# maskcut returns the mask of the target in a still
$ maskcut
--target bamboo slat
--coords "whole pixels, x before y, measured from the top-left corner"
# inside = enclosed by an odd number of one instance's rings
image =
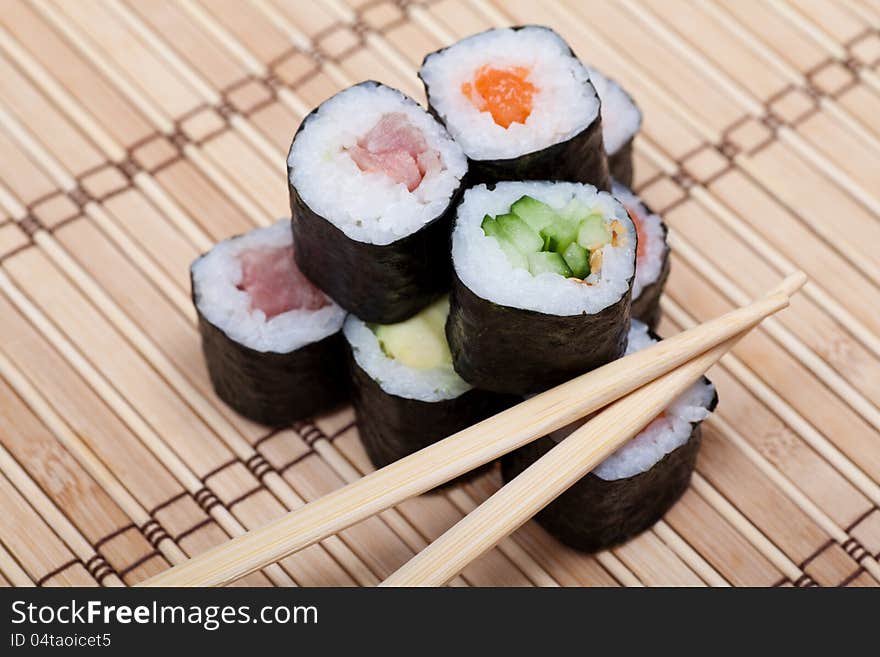
[[[502,24],[534,22],[552,25],[586,59],[619,80],[641,105],[646,117],[636,148],[636,188],[671,226],[674,255],[661,332],[669,335],[728,309],[799,268],[812,278],[790,310],[749,337],[712,372],[722,403],[710,421],[693,488],[655,529],[622,548],[589,557],[563,548],[532,523],[463,571],[453,585],[650,585],[663,583],[877,585],[880,550],[880,314],[880,227],[877,158],[880,153],[880,9],[874,0],[625,1],[536,3],[525,0],[322,0],[305,6],[298,0],[180,0],[66,3],[55,0],[10,0],[0,14],[0,344],[0,471],[10,500],[28,499],[20,519],[39,545],[33,546],[7,522],[0,523],[0,584],[132,584],[371,472],[348,410],[274,434],[235,415],[214,397],[200,353],[189,296],[188,263],[215,242],[287,213],[283,160],[293,131],[308,110],[345,85],[376,77],[425,100],[415,72],[424,54],[468,34]],[[443,494],[408,500],[240,584],[370,584],[384,578],[498,488],[496,472]],[[245,464],[263,458],[272,472],[258,478]]]

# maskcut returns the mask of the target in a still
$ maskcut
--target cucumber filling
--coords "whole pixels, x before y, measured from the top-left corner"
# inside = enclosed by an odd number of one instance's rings
[[[428,369],[452,364],[452,359],[445,333],[445,325],[449,310],[449,296],[445,296],[403,322],[389,325],[368,324],[369,328],[374,332],[385,355],[409,367],[420,369]]]
[[[593,210],[577,199],[572,199],[564,208],[556,209],[530,196],[523,196],[512,204],[508,213],[493,217],[487,214],[481,224],[484,234],[496,240],[512,266],[528,270],[533,276],[547,272],[582,281],[592,274],[598,274],[602,263],[602,249],[609,244],[616,245],[624,234],[624,228],[616,219],[608,224],[602,214]]]

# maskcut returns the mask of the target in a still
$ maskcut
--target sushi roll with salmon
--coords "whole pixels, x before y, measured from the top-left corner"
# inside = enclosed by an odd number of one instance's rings
[[[632,317],[646,324],[652,329],[656,327],[660,317],[660,298],[670,271],[670,252],[667,242],[667,228],[659,216],[651,211],[636,194],[613,179],[612,184],[612,194],[623,204],[634,224],[638,235],[638,246],[636,256],[636,275],[633,283],[631,312]]]
[[[296,264],[289,220],[283,219],[272,226],[258,229],[221,242],[191,265],[192,298],[197,311],[204,355],[212,384],[218,396],[243,416],[268,426],[280,426],[328,409],[345,398],[345,360],[341,331],[346,312],[303,275]]]
[[[466,381],[478,388],[513,394],[526,394],[541,391],[620,357],[626,348],[637,245],[637,231],[623,206],[608,193],[584,184],[536,181],[498,183],[491,189],[483,185],[467,190],[458,209],[452,238],[453,278],[450,313],[446,329],[455,369]]]
[[[648,528],[664,515],[686,490],[695,467],[701,440],[700,424],[714,409],[717,403],[716,390],[708,379],[702,378],[683,393],[660,415],[635,436],[535,516],[536,521],[565,544],[580,550],[595,552],[623,542]],[[581,421],[537,440],[502,457],[502,474],[505,482],[513,479],[581,425]],[[643,324],[633,320],[627,354],[649,347],[660,339]]]
[[[448,290],[450,266],[448,243],[452,216],[467,169],[467,158],[442,125],[410,98],[395,89],[370,81],[347,88],[324,102],[304,119],[293,140],[288,157],[289,188],[296,259],[303,273],[344,308],[369,322],[394,323],[410,317]]]
[[[641,126],[642,113],[630,95],[614,80],[592,67],[588,67],[590,79],[601,101],[601,112],[604,148],[607,155],[609,171],[612,178],[628,187],[632,186],[634,170],[633,161],[633,141]]]
[[[462,148],[470,161],[469,185],[506,180],[558,180],[588,183],[604,190],[609,190],[609,173],[604,149],[600,102],[587,70],[560,36],[548,27],[526,26],[490,30],[464,39],[451,46],[425,56],[419,75],[425,87],[430,109],[443,123]]]
[[[375,468],[380,468],[501,411],[516,402],[516,398],[474,389],[455,373],[444,331],[449,305],[445,296],[410,319],[393,325],[368,324],[349,314],[343,329],[350,351],[354,403],[361,440]]]

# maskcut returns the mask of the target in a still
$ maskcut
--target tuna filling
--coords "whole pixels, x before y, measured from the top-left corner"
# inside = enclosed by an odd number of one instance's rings
[[[424,136],[407,118],[403,113],[394,112],[383,115],[377,124],[352,147],[346,150],[361,171],[383,173],[395,182],[404,184],[410,192],[414,191],[428,173],[441,170],[441,160],[438,152],[429,147]]]
[[[249,294],[251,302],[250,311],[261,310],[265,315],[267,320],[291,310],[317,310],[330,304],[327,297],[304,276],[295,264],[292,245],[276,248],[262,247],[243,252],[240,256],[242,276],[237,288]]]

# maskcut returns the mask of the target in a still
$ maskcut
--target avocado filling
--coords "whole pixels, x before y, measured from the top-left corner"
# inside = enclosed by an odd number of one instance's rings
[[[600,272],[602,264],[602,248],[610,244],[616,246],[624,238],[625,230],[618,220],[608,223],[602,213],[587,206],[576,198],[559,210],[529,196],[523,196],[512,204],[509,213],[493,217],[486,214],[481,224],[484,233],[496,240],[512,266],[528,270],[533,275],[549,272],[580,281]]]
[[[402,322],[390,325],[368,324],[369,328],[374,332],[385,355],[409,367],[420,369],[428,369],[452,364],[452,359],[445,333],[445,325],[449,310],[449,296],[444,296],[412,317]]]

